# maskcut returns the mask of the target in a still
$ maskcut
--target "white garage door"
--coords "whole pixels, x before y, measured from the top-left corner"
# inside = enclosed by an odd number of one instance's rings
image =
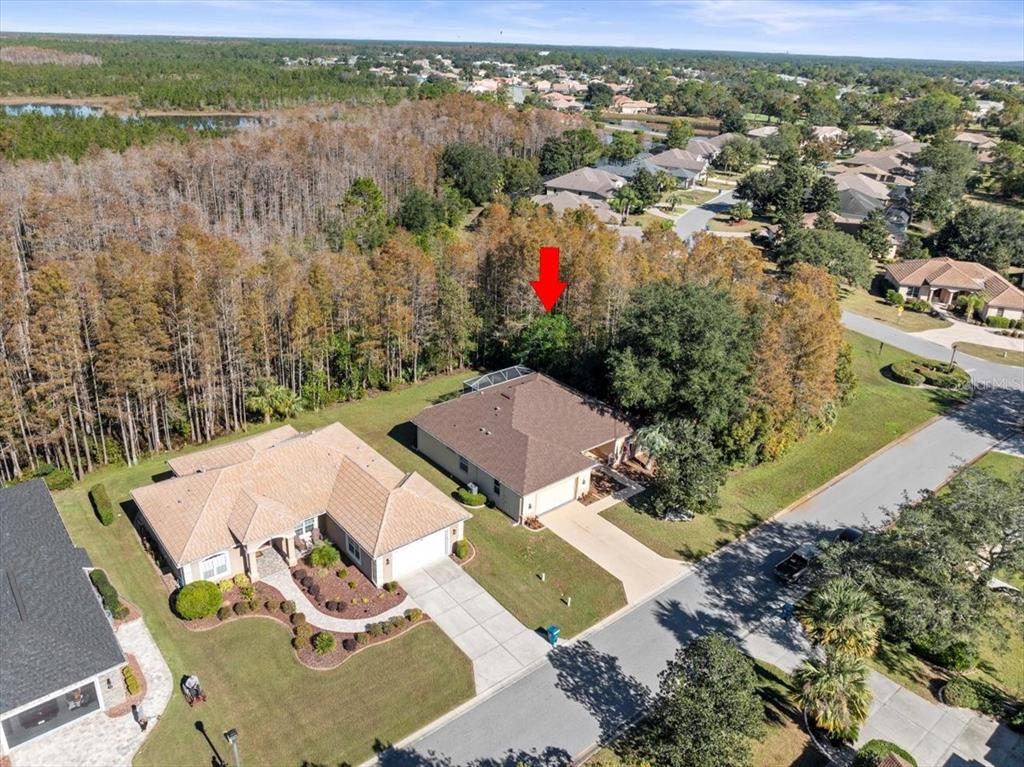
[[[446,538],[446,530],[441,530],[420,540],[407,545],[392,553],[392,579],[397,580],[408,574],[440,560],[447,556],[448,552],[445,544]]]
[[[553,509],[575,500],[576,482],[574,477],[568,479],[538,491],[536,501],[538,514],[542,514]]]

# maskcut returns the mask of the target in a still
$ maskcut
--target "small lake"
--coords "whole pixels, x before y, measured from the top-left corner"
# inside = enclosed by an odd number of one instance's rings
[[[120,115],[119,119],[125,122],[142,121],[168,124],[182,128],[198,130],[228,130],[258,126],[264,122],[265,118],[248,115],[218,114],[201,115]],[[3,106],[4,114],[15,116],[33,113],[48,117],[68,115],[81,118],[102,116],[105,112],[104,108],[81,104],[62,104],[29,103]]]

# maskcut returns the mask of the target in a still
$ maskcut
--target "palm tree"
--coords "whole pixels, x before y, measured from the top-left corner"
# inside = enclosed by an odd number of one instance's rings
[[[283,419],[294,417],[298,413],[301,408],[301,397],[286,387],[278,385],[272,395],[272,401],[274,412],[278,418]]]
[[[871,657],[877,646],[880,632],[883,626],[883,617],[879,606],[872,596],[847,577],[840,577],[831,580],[801,603],[797,615],[805,630],[812,641],[829,651],[859,657]]]
[[[867,718],[872,695],[867,683],[867,666],[862,658],[841,654],[826,654],[824,661],[813,657],[794,673],[793,679],[798,689],[796,701],[831,737],[849,741],[856,740],[861,725]]]
[[[274,397],[277,385],[271,380],[267,378],[258,378],[251,387],[246,389],[244,402],[246,410],[263,416],[264,423],[269,423],[275,412]]]

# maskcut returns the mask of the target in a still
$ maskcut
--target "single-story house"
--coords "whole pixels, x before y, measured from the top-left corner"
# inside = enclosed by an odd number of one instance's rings
[[[880,141],[886,142],[893,146],[898,146],[909,143],[914,141],[913,136],[901,130],[888,127],[875,128],[873,132]]]
[[[652,102],[639,99],[634,99],[621,94],[613,96],[612,105],[612,109],[625,115],[645,114],[657,108],[657,104]]]
[[[557,111],[582,111],[585,105],[576,99],[559,92],[549,92],[540,97],[549,106]]]
[[[589,198],[564,190],[553,193],[532,196],[531,200],[540,206],[549,206],[553,212],[560,215],[567,210],[574,210],[584,207],[592,209],[599,220],[605,223],[618,224],[622,217],[610,208],[606,202],[602,200]]]
[[[913,156],[920,150],[917,145],[917,141],[897,147],[890,147],[882,150],[872,151],[862,151],[843,161],[847,166],[858,166],[865,165],[872,166],[892,175],[912,176],[914,172]]]
[[[474,485],[507,515],[520,522],[530,517],[538,516],[584,496],[590,488],[591,472],[601,464],[615,465],[630,455],[633,426],[608,406],[543,375],[518,366],[468,381],[462,396],[424,409],[415,418],[417,449],[464,485]]]
[[[596,168],[583,167],[561,176],[545,181],[544,186],[550,191],[568,191],[586,197],[599,200],[606,200],[612,197],[616,191],[626,185],[626,179],[616,174]]]
[[[840,174],[834,177],[838,191],[853,190],[883,201],[890,199],[891,191],[886,184],[868,176],[851,170]]]
[[[463,522],[470,514],[419,474],[401,471],[338,422],[305,434],[288,426],[167,461],[175,477],[131,491],[139,512],[139,524],[154,540],[181,585],[197,580],[219,580],[244,572],[254,581],[292,565],[321,537],[330,540],[378,587],[448,556],[455,542],[463,537]]]
[[[885,273],[887,281],[904,296],[926,300],[937,306],[951,306],[961,294],[976,294],[981,296],[985,302],[980,312],[982,319],[987,319],[992,316],[1001,316],[1014,320],[1021,319],[1024,314],[1024,293],[995,271],[975,262],[954,260],[950,258],[934,258],[903,261],[889,266]]]
[[[651,161],[660,168],[670,172],[677,171],[683,171],[692,178],[694,184],[699,184],[706,180],[709,162],[707,157],[698,155],[683,149],[669,149],[651,156]]]
[[[86,573],[92,566],[86,551],[74,545],[42,478],[0,489],[0,756],[85,717],[96,716],[103,723],[108,705],[103,698],[109,683],[124,689],[120,669],[126,662],[109,620]]]
[[[998,146],[1000,139],[997,137],[993,137],[980,133],[964,131],[959,133],[954,137],[954,141],[968,145],[976,152],[989,151],[993,150]]]
[[[738,137],[739,134],[731,133],[724,133],[711,137],[692,137],[687,143],[685,150],[694,155],[708,159],[709,161],[719,154],[723,146],[729,141]]]
[[[817,141],[836,144],[844,142],[847,136],[847,132],[843,129],[836,126],[815,126],[812,131],[811,139]]]

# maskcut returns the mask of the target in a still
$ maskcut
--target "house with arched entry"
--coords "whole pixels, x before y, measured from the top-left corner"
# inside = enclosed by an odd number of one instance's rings
[[[199,580],[218,581],[243,572],[255,581],[292,566],[320,539],[332,540],[346,558],[379,587],[448,556],[455,542],[463,537],[463,523],[471,515],[418,473],[404,473],[338,422],[303,434],[288,426],[167,461],[174,477],[131,491],[139,512],[138,526],[150,536],[180,585]]]

